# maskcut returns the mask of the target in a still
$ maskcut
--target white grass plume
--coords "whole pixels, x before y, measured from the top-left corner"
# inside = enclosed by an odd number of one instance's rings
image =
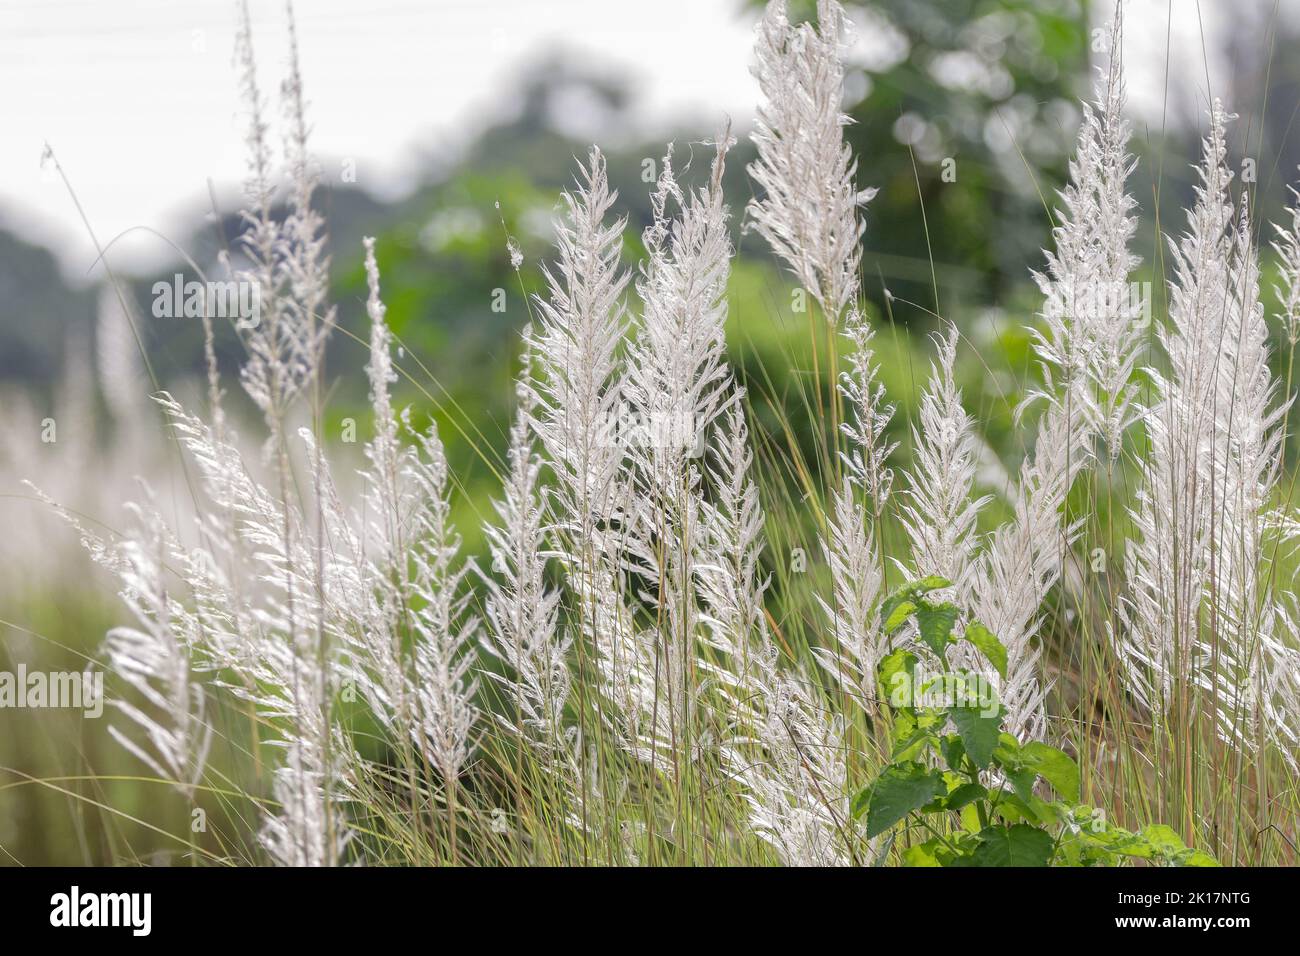
[[[706,667],[725,706],[724,718],[730,731],[722,749],[726,769],[741,786],[751,830],[774,848],[783,863],[793,866],[843,865],[849,861],[852,826],[846,793],[847,782],[842,721],[830,715],[806,677],[782,672],[762,602],[768,581],[760,576],[764,520],[750,473],[752,461],[743,409],[735,403],[727,409],[714,438],[709,473],[714,495],[703,507],[703,543],[696,569],[710,646],[718,658],[706,657]]]
[[[832,647],[815,649],[821,664],[860,696],[873,680],[871,674],[880,649],[873,616],[884,574],[875,530],[884,516],[893,478],[887,461],[894,448],[884,436],[895,409],[884,401],[884,387],[877,381],[871,329],[856,306],[862,223],[857,210],[874,195],[874,190],[858,191],[853,181],[856,165],[842,132],[847,120],[841,110],[843,75],[841,52],[847,20],[836,0],[819,0],[817,24],[791,24],[784,0],[772,0],[755,31],[756,72],[764,98],[751,135],[759,155],[748,171],[764,193],[748,205],[749,221],[822,308],[825,318],[851,340],[850,368],[840,374],[836,385],[851,412],[840,428],[849,450],[838,452],[845,474],[832,493],[827,538],[821,543],[832,571],[833,600],[817,599],[834,629]]]
[[[539,321],[532,333],[531,346],[536,365],[534,381],[536,399],[531,421],[556,481],[547,494],[553,544],[572,575],[590,575],[599,552],[598,529],[615,512],[622,455],[614,429],[618,419],[621,375],[620,347],[626,326],[621,298],[630,276],[619,265],[624,220],[607,225],[604,221],[617,196],[608,189],[604,157],[594,148],[576,192],[564,193],[565,214],[556,223],[557,262],[554,269],[543,267],[550,293],[538,301]],[[580,591],[590,585],[579,580]]]
[[[635,724],[645,698],[653,699],[653,672],[645,673],[643,642],[624,602],[619,538],[629,496],[623,449],[618,430],[623,372],[621,350],[627,322],[622,298],[631,275],[619,265],[625,219],[606,221],[617,197],[609,188],[604,156],[594,147],[574,189],[562,195],[563,212],[555,221],[556,263],[543,269],[549,292],[538,299],[537,321],[527,339],[532,361],[530,424],[540,442],[543,462],[552,479],[544,491],[545,532],[550,554],[560,562],[571,597],[571,632],[561,640],[589,646],[601,692],[610,702],[610,709],[600,708],[600,719],[613,722],[620,739],[639,750],[642,730]],[[570,790],[577,798],[571,819],[587,830],[603,817],[601,801],[609,781],[599,775],[598,760],[577,759],[577,777]],[[580,705],[577,747],[587,749],[586,736],[599,736]]]
[[[712,495],[701,506],[701,560],[693,567],[705,612],[702,618],[709,644],[732,662],[730,685],[743,686],[749,669],[745,663],[756,638],[765,632],[763,596],[769,582],[762,574],[763,518],[758,492],[750,476],[753,461],[743,407],[737,401],[728,407],[710,444],[711,454],[706,464]]]
[[[478,683],[473,674],[480,622],[467,610],[471,595],[462,584],[470,566],[459,563],[460,537],[451,527],[447,461],[435,427],[431,424],[427,431],[417,434],[421,454],[411,474],[428,506],[416,513],[414,532],[417,542],[412,555],[416,568],[412,594],[421,604],[413,615],[417,636],[414,656],[415,678],[418,691],[418,726],[422,744],[445,781],[454,781],[463,769],[472,747],[471,733],[480,713],[474,702]]]
[[[872,518],[859,500],[852,482],[845,480],[835,493],[831,503],[827,533],[821,547],[831,572],[832,598],[829,602],[819,594],[814,597],[830,624],[829,646],[813,648],[813,654],[822,665],[861,706],[867,706],[874,696],[875,668],[885,651],[885,636],[879,625],[878,607],[883,581],[883,573]]]
[[[1098,73],[1095,103],[1083,103],[1083,118],[1069,170],[1069,182],[1059,195],[1062,203],[1045,272],[1033,276],[1046,300],[1043,329],[1034,329],[1037,352],[1047,374],[1047,392],[1053,389],[1053,377],[1079,406],[1077,413],[1088,418],[1086,427],[1105,438],[1112,461],[1120,454],[1124,432],[1135,417],[1131,407],[1136,387],[1131,378],[1143,340],[1142,301],[1134,295],[1128,279],[1141,260],[1128,250],[1137,227],[1136,202],[1126,191],[1126,182],[1136,163],[1126,149],[1131,130],[1123,115],[1124,99],[1121,22],[1118,4],[1111,32],[1109,69]],[[1090,382],[1095,390],[1094,402],[1083,397]]]
[[[1008,712],[1005,724],[1013,734],[1039,739],[1045,731],[1044,701],[1048,688],[1042,684],[1040,672],[1041,647],[1036,644],[1042,602],[1060,574],[1062,558],[1078,535],[1080,523],[1064,525],[1061,513],[1071,484],[1086,461],[1086,434],[1057,401],[1047,407],[1031,458],[1023,464],[1012,504],[1014,517],[990,535],[972,584],[970,616],[988,628],[1008,649],[1008,669],[998,693]]]
[[[764,98],[751,135],[759,155],[748,171],[765,194],[749,203],[748,214],[755,228],[820,305],[828,322],[837,323],[858,289],[859,244],[863,228],[857,209],[874,197],[875,190],[858,191],[853,181],[856,165],[842,132],[849,120],[842,111],[843,69],[841,54],[847,18],[837,0],[818,0],[818,24],[791,24],[785,0],[771,0],[756,29],[754,72]]]
[[[708,185],[685,196],[675,181],[669,149],[652,201],[656,219],[643,235],[648,254],[637,289],[644,307],[636,341],[631,346],[623,394],[635,413],[650,427],[646,441],[633,442],[631,450],[652,486],[672,492],[686,476],[686,461],[728,402],[729,374],[725,358],[726,289],[732,250],[727,228],[728,214],[721,187],[730,136],[726,128],[719,133]],[[668,203],[674,200],[681,205],[679,218],[668,219]]]
[[[1207,581],[1211,626],[1216,635],[1217,660],[1208,675],[1215,683],[1207,688],[1216,704],[1220,735],[1250,754],[1270,739],[1277,741],[1282,752],[1291,754],[1300,732],[1300,712],[1294,708],[1296,650],[1292,630],[1276,630],[1287,605],[1277,603],[1269,570],[1271,550],[1266,539],[1274,492],[1282,463],[1282,421],[1290,402],[1278,402],[1278,385],[1269,368],[1269,334],[1260,295],[1258,258],[1252,240],[1248,206],[1243,201],[1231,242],[1229,285],[1218,364],[1213,479],[1218,505],[1211,510],[1210,533],[1215,550]]]
[[[1062,511],[1078,473],[1093,462],[1094,437],[1104,432],[1111,456],[1118,456],[1124,432],[1133,419],[1131,376],[1141,342],[1138,303],[1131,298],[1128,277],[1139,261],[1127,250],[1136,225],[1125,183],[1134,163],[1127,154],[1128,127],[1123,117],[1122,28],[1118,12],[1112,25],[1110,69],[1098,77],[1096,106],[1086,105],[1067,186],[1060,194],[1063,206],[1044,274],[1033,274],[1046,300],[1043,329],[1034,329],[1035,348],[1047,382],[1026,400],[1046,400],[1034,449],[1022,466],[1013,502],[1014,518],[990,537],[971,590],[972,616],[996,634],[1008,648],[1008,672],[1000,690],[1012,733],[1040,736],[1045,728],[1044,700],[1047,690],[1040,672],[1041,648],[1036,642],[1041,604],[1060,575],[1062,562],[1078,536],[1081,522],[1066,524]]]
[[[918,427],[913,429],[915,462],[907,477],[906,501],[901,510],[901,519],[910,541],[915,578],[934,574],[953,582],[955,593],[964,599],[973,572],[978,544],[974,530],[979,512],[990,499],[971,497],[977,468],[978,449],[973,420],[963,407],[961,392],[954,379],[958,330],[950,326],[945,336],[937,337],[938,357],[932,367],[929,383],[920,401]]]
[[[285,136],[286,173],[289,184],[288,213],[281,229],[281,267],[289,294],[285,302],[289,322],[301,338],[307,376],[319,374],[325,345],[335,323],[335,308],[328,302],[329,282],[329,260],[324,250],[326,242],[324,218],[312,207],[318,183],[318,173],[309,150],[309,126],[299,59],[296,27],[291,0],[286,0],[289,41],[288,71],[282,85],[282,106],[287,132]]]
[[[884,578],[878,533],[892,488],[893,473],[887,462],[896,445],[888,442],[884,432],[895,410],[885,402],[884,386],[876,380],[877,368],[871,343],[874,332],[853,306],[843,332],[853,343],[849,369],[841,373],[838,387],[850,410],[849,420],[841,424],[841,431],[848,441],[847,449],[839,452],[844,477],[833,491],[822,548],[832,575],[832,601],[815,597],[832,627],[831,646],[814,648],[816,658],[848,692],[864,704],[873,694],[875,666],[881,655],[884,639],[875,614]]]
[[[236,277],[257,286],[259,307],[258,322],[243,334],[248,356],[240,375],[246,392],[263,413],[276,443],[283,442],[284,420],[290,405],[319,371],[325,341],[333,325],[333,308],[327,304],[328,270],[322,219],[311,207],[316,181],[307,143],[308,132],[292,9],[288,7],[290,38],[289,74],[283,88],[284,110],[291,129],[285,137],[290,185],[288,216],[282,224],[275,220],[272,207],[276,191],[273,179],[269,128],[257,78],[247,0],[241,0],[236,55],[247,122],[248,172],[245,185],[247,206],[241,214],[247,228],[239,243],[248,264]]]
[[[1294,185],[1287,185],[1293,201],[1290,207],[1291,221],[1289,225],[1273,224],[1276,235],[1273,246],[1279,260],[1279,281],[1275,287],[1275,292],[1281,306],[1287,340],[1292,347],[1300,343],[1300,191]]]
[[[893,473],[887,462],[898,445],[887,441],[886,430],[896,408],[886,402],[884,385],[877,380],[878,368],[872,346],[874,332],[863,316],[855,308],[850,310],[844,334],[854,344],[849,358],[850,368],[840,374],[838,387],[850,410],[849,420],[841,424],[841,430],[849,443],[848,450],[839,454],[845,469],[845,479],[864,491],[878,521],[885,512],[886,504],[892,490]]]
[[[409,416],[394,413],[389,390],[394,375],[373,239],[365,240],[369,314],[372,325],[369,371],[376,435],[366,448],[371,463],[368,498],[378,550],[376,567],[371,567],[366,597],[379,601],[379,627],[366,620],[352,630],[358,666],[353,675],[381,699],[397,733],[408,732],[415,746],[449,784],[459,777],[469,756],[477,717],[475,665],[479,622],[468,611],[469,594],[463,582],[472,565],[459,561],[460,539],[450,522],[449,469],[434,423],[421,433],[410,427]],[[400,634],[415,632],[409,659],[403,650]],[[413,437],[414,445],[402,446],[401,430]]]
[[[188,555],[155,509],[153,491],[142,483],[146,504],[126,503],[133,527],[121,538],[112,542],[87,529],[66,509],[53,503],[40,491],[35,492],[78,531],[83,545],[98,564],[115,576],[121,599],[136,621],[133,625],[116,626],[107,633],[102,650],[109,670],[142,697],[145,707],[123,698],[108,702],[144,735],[142,743],[114,724],[108,732],[117,743],[190,799],[203,776],[214,730],[206,718],[206,691],[196,675],[197,643],[202,635],[202,620],[168,591],[168,566],[185,565]]]
[[[569,749],[571,742],[563,719],[572,684],[568,661],[571,639],[561,635],[556,622],[560,592],[547,587],[545,531],[539,486],[542,464],[535,452],[531,428],[534,394],[526,383],[531,374],[531,355],[526,349],[520,385],[517,389],[518,412],[510,433],[504,494],[495,504],[499,523],[486,526],[493,575],[484,577],[487,586],[485,650],[501,659],[514,675],[493,675],[518,711],[529,739],[544,757]]]
[[[1207,582],[1214,445],[1216,440],[1219,356],[1225,337],[1225,309],[1232,295],[1230,260],[1234,214],[1227,188],[1232,176],[1226,165],[1225,126],[1230,117],[1215,100],[1196,189],[1197,201],[1188,214],[1188,231],[1169,246],[1175,274],[1170,287],[1169,324],[1159,335],[1169,360],[1169,373],[1151,372],[1157,400],[1145,417],[1150,444],[1148,475],[1131,515],[1138,535],[1126,548],[1127,595],[1120,607],[1124,625],[1116,646],[1132,692],[1147,709],[1160,712],[1181,686],[1184,693],[1205,680],[1212,657],[1199,638],[1199,611]]]
[[[707,186],[684,192],[675,179],[669,148],[652,200],[654,220],[643,236],[648,255],[637,288],[644,307],[638,334],[629,351],[623,394],[632,417],[642,427],[628,442],[630,477],[637,505],[629,509],[631,525],[622,543],[642,581],[637,596],[657,613],[662,640],[644,634],[626,648],[623,656],[634,670],[653,678],[636,698],[641,713],[635,718],[641,742],[666,751],[657,762],[678,771],[681,755],[673,751],[696,746],[698,685],[695,662],[700,613],[693,569],[699,545],[702,474],[692,460],[718,416],[735,400],[725,359],[726,288],[732,251],[721,184],[731,138],[726,128],[719,133]],[[671,216],[671,203],[679,205],[679,215]]]

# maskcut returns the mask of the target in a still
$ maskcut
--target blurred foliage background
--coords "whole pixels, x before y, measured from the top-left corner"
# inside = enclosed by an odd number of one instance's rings
[[[1029,278],[1050,239],[1051,215],[1099,54],[1092,32],[1110,13],[1077,0],[881,0],[866,6],[849,3],[859,32],[846,85],[859,184],[880,189],[868,209],[863,264],[868,309],[878,326],[883,381],[898,411],[893,424],[904,465],[914,404],[926,377],[938,316],[956,322],[964,336],[960,372],[968,408],[985,430],[990,487],[1018,463],[1027,440],[1010,413],[1036,375],[1024,326],[1034,320],[1038,299]],[[376,235],[388,318],[400,344],[401,401],[438,420],[460,485],[455,517],[471,552],[478,551],[512,408],[520,332],[543,283],[555,203],[591,144],[571,140],[555,120],[577,91],[611,128],[627,129],[636,100],[628,86],[558,58],[542,62],[511,95],[517,107],[402,200],[383,203],[356,185],[326,178],[319,201],[329,225],[339,329],[328,352],[328,434],[339,436],[350,417],[368,437],[362,235]],[[176,453],[138,436],[160,431],[158,417],[142,399],[154,386],[197,397],[204,359],[198,323],[152,320],[149,289],[185,266],[122,278],[148,367],[110,294],[68,282],[51,251],[0,230],[0,392],[5,440],[0,442],[0,520],[8,530],[0,554],[0,668],[78,669],[123,613],[69,531],[18,482],[29,477],[97,523],[119,524],[133,474],[161,475]],[[167,791],[127,779],[141,770],[107,737],[104,724],[67,713],[0,711],[0,862],[26,864],[172,860],[185,847],[152,827]],[[743,226],[751,153],[741,116],[726,175],[738,248],[730,296],[730,359],[752,391],[757,443],[797,443],[815,458],[808,395],[827,391],[811,355],[807,317],[791,312],[790,281]],[[1258,216],[1278,221],[1300,153],[1292,125],[1300,93],[1300,59],[1282,55],[1300,40],[1262,4],[1246,4],[1233,32],[1217,38],[1239,66],[1224,97],[1242,118],[1233,131],[1236,154],[1258,158]],[[1142,205],[1142,279],[1154,282],[1156,321],[1162,311],[1159,231],[1180,231],[1200,134],[1184,127],[1141,126],[1131,143],[1139,161],[1130,187]],[[664,154],[664,137],[630,143],[625,136],[605,149],[620,208],[628,217],[626,262],[638,262],[640,230],[649,223],[647,167]],[[206,271],[219,272],[217,256],[237,241],[239,216],[228,210],[180,243]],[[675,161],[689,180],[703,176],[712,128],[677,131]],[[228,327],[217,342],[230,402],[239,407],[240,344]],[[60,424],[57,444],[40,442],[40,422],[52,417]],[[517,240],[525,260],[516,274],[507,251],[507,237]],[[213,811],[237,819],[240,809],[212,796]],[[758,6],[738,4],[737,16],[754,18]],[[255,418],[243,427],[257,441]],[[791,4],[806,16],[813,4]]]

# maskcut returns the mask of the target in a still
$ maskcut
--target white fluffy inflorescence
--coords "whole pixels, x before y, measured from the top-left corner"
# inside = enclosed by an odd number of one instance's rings
[[[1211,654],[1198,640],[1199,614],[1208,573],[1211,495],[1215,454],[1220,343],[1225,339],[1225,307],[1233,294],[1231,268],[1234,214],[1227,188],[1232,175],[1226,166],[1225,126],[1229,118],[1216,100],[1199,173],[1196,206],[1189,212],[1187,233],[1170,247],[1175,273],[1170,290],[1169,324],[1160,334],[1170,365],[1170,373],[1152,372],[1157,400],[1146,416],[1150,445],[1147,485],[1140,491],[1132,519],[1139,534],[1125,553],[1129,594],[1121,608],[1126,625],[1119,645],[1134,693],[1148,708],[1157,709],[1172,698],[1181,679],[1197,684],[1207,681]]]
[[[912,430],[916,461],[908,475],[907,504],[901,508],[901,518],[911,543],[915,576],[937,575],[952,582],[959,602],[967,595],[977,550],[976,519],[989,498],[972,498],[978,452],[975,423],[962,404],[962,393],[954,378],[958,336],[957,328],[951,326],[945,336],[937,339],[938,357],[932,368],[929,384],[920,401],[919,426]]]
[[[843,137],[843,128],[849,121],[842,111],[844,69],[840,52],[846,41],[844,12],[837,0],[819,0],[817,25],[790,23],[785,0],[771,0],[756,30],[754,73],[764,97],[752,135],[759,157],[748,170],[765,195],[752,201],[747,210],[755,228],[820,305],[828,321],[836,323],[856,296],[863,224],[857,210],[875,195],[875,189],[859,191],[853,181],[857,163]]]
[[[1246,204],[1237,211],[1231,198],[1225,128],[1232,118],[1216,99],[1187,233],[1170,247],[1176,273],[1170,291],[1169,326],[1161,331],[1171,373],[1152,372],[1157,400],[1146,416],[1151,443],[1147,480],[1132,514],[1138,535],[1127,551],[1128,594],[1121,607],[1125,628],[1116,642],[1133,694],[1152,712],[1166,717],[1186,710],[1191,698],[1201,700],[1223,739],[1250,753],[1271,738],[1291,761],[1300,735],[1297,653],[1284,634],[1294,634],[1294,600],[1276,592],[1268,573],[1272,499],[1281,462],[1282,420],[1289,402],[1280,402],[1269,365],[1268,332],[1259,291],[1259,270]]]
[[[1112,28],[1110,69],[1098,77],[1096,106],[1086,106],[1068,185],[1060,195],[1064,206],[1045,274],[1034,274],[1046,301],[1043,330],[1033,330],[1046,384],[1030,396],[1047,402],[1033,452],[1023,464],[1012,500],[1014,518],[992,534],[978,562],[969,597],[971,616],[994,632],[1008,648],[1008,672],[1000,690],[1011,733],[1038,736],[1045,731],[1044,701],[1048,688],[1041,679],[1041,645],[1036,641],[1043,602],[1060,575],[1063,558],[1078,537],[1082,522],[1068,522],[1063,515],[1067,497],[1079,473],[1092,462],[1095,436],[1104,434],[1112,456],[1118,456],[1124,431],[1132,419],[1130,377],[1142,339],[1139,306],[1132,297],[1127,277],[1138,261],[1127,250],[1136,222],[1130,214],[1135,204],[1125,189],[1132,162],[1126,151],[1128,131],[1122,116],[1123,87],[1120,20]]]
[[[570,738],[564,719],[572,681],[567,659],[573,641],[556,628],[560,593],[546,584],[546,552],[544,518],[539,489],[542,462],[535,452],[531,424],[535,398],[527,383],[531,374],[531,355],[526,350],[517,394],[518,408],[508,447],[504,494],[495,504],[499,523],[486,525],[493,575],[483,575],[488,594],[486,606],[487,636],[484,649],[507,664],[514,676],[493,674],[512,701],[532,743],[547,757],[570,752]]]
[[[743,785],[751,828],[774,848],[784,864],[794,866],[842,865],[850,861],[853,853],[843,721],[829,713],[811,682],[801,674],[783,672],[762,603],[768,580],[759,578],[764,528],[757,492],[750,475],[752,460],[743,410],[735,403],[726,412],[715,443],[709,473],[715,492],[713,503],[703,505],[703,546],[696,570],[709,646],[722,657],[719,663],[704,662],[704,668],[717,685],[730,731],[722,751],[727,770]]]
[[[1137,225],[1135,199],[1126,192],[1126,182],[1136,163],[1127,150],[1130,128],[1123,115],[1125,91],[1121,47],[1121,22],[1117,10],[1110,37],[1110,69],[1098,73],[1094,103],[1085,103],[1068,185],[1059,193],[1062,204],[1045,272],[1032,274],[1045,300],[1043,330],[1034,330],[1036,349],[1047,377],[1046,393],[1051,396],[1054,382],[1060,386],[1061,401],[1074,407],[1068,413],[1085,419],[1077,427],[1105,438],[1112,461],[1119,455],[1125,430],[1134,420],[1132,402],[1137,386],[1131,378],[1144,337],[1143,309],[1151,307],[1129,280],[1141,260],[1129,250]]]
[[[143,732],[146,742],[138,745],[130,735],[112,726],[109,733],[127,750],[190,797],[202,778],[214,728],[206,721],[205,690],[195,677],[190,644],[200,636],[193,631],[193,619],[168,594],[165,568],[179,550],[157,512],[130,504],[138,530],[118,545],[120,593],[136,619],[136,627],[118,626],[107,633],[104,650],[109,668],[142,696],[152,713],[125,700],[116,700],[113,705]]]

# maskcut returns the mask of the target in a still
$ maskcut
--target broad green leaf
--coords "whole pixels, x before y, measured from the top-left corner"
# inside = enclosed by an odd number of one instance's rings
[[[1070,807],[1062,806],[1065,818],[1078,827],[1093,832],[1099,832],[1107,827],[1106,818],[1104,812],[1092,807],[1084,805]]]
[[[1006,679],[1008,655],[1006,648],[987,628],[977,622],[973,622],[967,625],[964,633],[965,639],[976,647],[995,668],[1002,678]]]
[[[999,734],[997,745],[994,752],[994,759],[998,766],[1006,770],[1012,771],[1022,769],[1022,758],[1018,741],[1008,733],[1003,732]]]
[[[963,759],[966,753],[960,734],[948,734],[943,736],[940,742],[940,751],[950,770],[959,771],[963,770]]]
[[[1086,840],[1096,844],[1113,853],[1145,859],[1151,859],[1156,855],[1156,851],[1144,836],[1130,832],[1121,828],[1108,825],[1105,830],[1098,833],[1082,831],[1080,835]]]
[[[1158,859],[1184,866],[1218,866],[1211,856],[1200,851],[1187,849],[1176,832],[1166,825],[1155,824],[1146,827],[1138,833],[1132,833],[1118,827],[1108,826],[1103,833],[1091,833],[1084,831],[1080,834],[1084,839],[1100,845],[1110,852],[1142,859]]]
[[[923,843],[911,845],[903,854],[903,865],[910,867],[937,867],[942,866],[937,855],[937,850],[941,845],[936,838]]]
[[[964,807],[978,800],[985,799],[988,794],[986,788],[977,783],[967,783],[958,787],[948,794],[945,802],[946,810],[959,811]]]
[[[950,586],[951,582],[944,578],[932,575],[915,581],[906,583],[893,590],[882,602],[880,613],[884,628],[887,633],[891,633],[903,624],[906,619],[915,611],[918,602],[924,594],[937,589]]]
[[[1026,801],[1034,798],[1033,789],[1037,776],[1032,770],[1012,770],[1004,768],[1003,772],[1005,777],[1011,782],[1014,791],[1021,800]]]
[[[947,715],[930,710],[924,710],[917,712],[899,709],[896,713],[898,720],[894,722],[891,758],[892,762],[916,760],[922,750],[936,743],[935,733],[948,719]]]
[[[1187,849],[1182,840],[1172,828],[1163,824],[1153,824],[1142,829],[1139,834],[1158,854],[1171,856]]]
[[[885,599],[885,603],[894,602],[904,598],[913,598],[922,596],[934,590],[951,586],[952,582],[938,575],[929,575],[919,579],[902,583],[889,592]]]
[[[986,716],[977,707],[953,707],[947,712],[961,737],[965,750],[980,769],[987,769],[999,740],[1001,718],[1000,709],[992,716]]]
[[[970,858],[970,865],[984,867],[1044,867],[1049,865],[1054,849],[1054,840],[1049,833],[1031,826],[1019,824],[1011,826],[989,826],[978,834],[979,844]]]
[[[935,605],[923,601],[916,611],[916,617],[921,638],[941,659],[947,646],[951,640],[951,634],[960,610],[950,603]]]
[[[928,575],[914,582],[908,586],[914,593],[924,594],[934,590],[950,587],[952,582],[938,575]]]
[[[893,721],[890,731],[891,746],[896,748],[900,743],[913,735],[917,727],[917,717],[915,712],[909,709],[897,709],[893,715]]]
[[[996,689],[991,681],[981,673],[962,670],[947,673],[944,678],[952,683],[952,689],[955,695],[951,702],[953,706],[974,707],[987,712],[991,717],[994,711],[1003,714]]]
[[[914,589],[911,583],[905,583],[891,590],[885,597],[882,602],[882,615],[887,616],[888,610],[902,601],[911,598],[914,593]]]
[[[1079,800],[1080,777],[1079,770],[1075,762],[1062,751],[1037,741],[1032,741],[1021,747],[1021,755],[1025,767],[1034,771],[1043,778],[1067,801],[1074,802]]]
[[[877,668],[881,694],[895,709],[912,707],[914,703],[916,655],[909,651],[899,649],[883,658]]]
[[[925,814],[932,813],[940,813],[950,808],[948,802],[951,794],[964,785],[963,777],[954,773],[945,771],[941,773],[944,783],[944,792],[922,808],[921,812]]]
[[[993,813],[990,819],[1008,824],[1033,823],[1033,817],[1024,804],[1015,794],[1004,791],[999,799],[992,805]]]
[[[903,600],[892,607],[888,614],[883,625],[886,632],[891,634],[899,628],[917,609],[917,605],[909,600]]]
[[[1054,863],[1061,866],[1079,867],[1106,866],[1112,867],[1118,865],[1118,858],[1112,853],[1094,842],[1086,840],[1077,834],[1063,834],[1058,843]]]
[[[915,726],[907,736],[896,741],[891,752],[891,760],[895,762],[916,760],[920,754],[932,740],[933,736],[931,732],[927,727]]]
[[[872,786],[867,786],[860,790],[852,799],[850,809],[851,815],[855,818],[861,817],[868,807],[872,792]]]
[[[872,786],[867,809],[867,838],[875,837],[903,819],[909,813],[919,809],[946,792],[941,774],[918,763],[901,763],[890,766],[880,775]]]
[[[1011,822],[1023,821],[1042,826],[1052,826],[1059,822],[1058,814],[1052,805],[1031,794],[1025,797],[1015,793],[1006,793],[998,805],[999,811]]]

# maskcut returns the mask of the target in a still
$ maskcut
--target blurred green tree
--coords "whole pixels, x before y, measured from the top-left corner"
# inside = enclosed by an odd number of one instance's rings
[[[878,0],[865,4],[846,4],[854,28],[846,80],[846,110],[853,121],[846,134],[859,159],[858,183],[881,190],[868,209],[863,261],[866,294],[883,305],[882,287],[923,308],[949,313],[955,308],[1002,301],[1008,288],[1025,283],[1027,263],[1037,263],[1048,240],[1054,191],[1063,181],[1079,118],[1078,99],[1088,93],[1090,45],[1088,5],[1081,0]],[[815,17],[815,0],[792,0],[790,11],[795,18]],[[906,322],[916,313],[900,310],[897,319]]]

